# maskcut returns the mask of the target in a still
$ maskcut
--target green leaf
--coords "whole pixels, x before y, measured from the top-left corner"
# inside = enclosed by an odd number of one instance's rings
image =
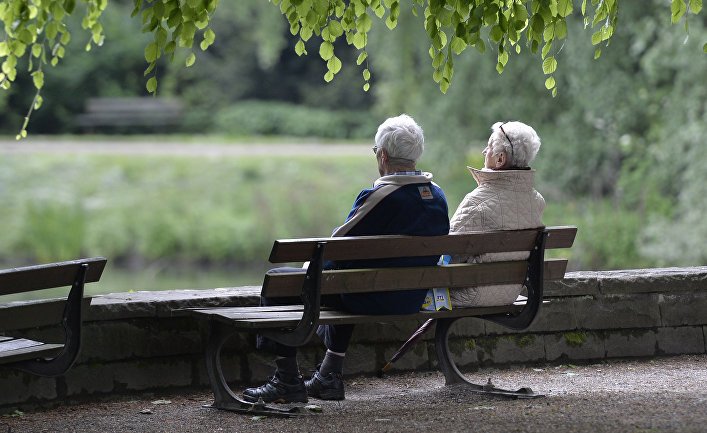
[[[544,74],[548,75],[553,73],[556,71],[557,67],[557,62],[554,56],[550,56],[543,60],[542,68],[544,73]]]
[[[707,44],[706,42],[703,46],[703,52],[706,53],[707,53]]]
[[[32,54],[34,57],[38,57],[41,55],[42,51],[42,45],[38,44],[33,44],[32,49]]]
[[[554,77],[550,76],[545,81],[545,88],[549,90],[555,88],[556,84]]]
[[[146,87],[147,91],[151,94],[155,93],[157,88],[157,78],[154,76],[147,80]]]
[[[190,67],[195,63],[196,59],[196,57],[194,53],[192,51],[186,59],[185,63],[186,67]]]
[[[600,49],[602,48],[597,48],[595,51],[594,56],[594,60],[598,59],[601,55],[602,50]]]
[[[362,74],[365,81],[369,81],[370,80],[371,74],[368,68],[367,68],[362,71]]]
[[[28,30],[26,29],[22,29],[18,34],[17,39],[24,44],[31,44],[33,41],[33,37],[32,33]]]
[[[505,33],[503,31],[500,26],[496,25],[491,29],[490,35],[491,39],[496,43],[499,43],[502,39]]]
[[[357,33],[353,35],[353,39],[352,41],[355,48],[360,49],[358,50],[363,49],[366,45],[366,35],[363,33]]]
[[[601,43],[602,41],[602,31],[600,30],[592,34],[591,39],[592,45],[597,45]]]
[[[333,80],[334,76],[334,75],[331,71],[327,71],[324,76],[324,80],[327,82],[331,82]]]
[[[43,87],[44,83],[44,75],[42,71],[36,71],[31,74],[33,81],[33,83],[36,89],[40,89]]]
[[[330,71],[334,74],[338,73],[341,70],[342,64],[341,60],[335,56],[333,56],[327,63],[327,67],[329,71]]]
[[[454,52],[457,55],[461,54],[466,48],[467,46],[466,42],[462,39],[456,36],[453,36],[451,44],[451,48]]]
[[[672,0],[671,5],[671,20],[673,24],[678,23],[687,10],[687,6],[686,5],[685,0]]]
[[[364,13],[364,14],[359,17],[356,24],[356,27],[359,32],[366,33],[371,29],[372,25],[372,20],[369,15]]]
[[[158,47],[156,42],[150,42],[146,47],[144,51],[144,56],[146,61],[149,63],[156,61],[156,60],[158,56]]]
[[[333,20],[329,22],[328,29],[332,36],[336,37],[340,37],[343,33],[344,31],[342,26],[340,22],[335,20]]]
[[[298,56],[300,56],[304,54],[307,54],[303,40],[299,39],[295,46],[295,51]]]
[[[363,86],[363,90],[366,92],[368,92],[370,88],[370,83],[365,83]]]
[[[569,16],[572,12],[573,11],[573,7],[572,0],[559,0],[558,3],[558,13],[561,17],[565,17]]]
[[[432,62],[432,66],[437,69],[438,68],[441,66],[444,61],[444,55],[442,52],[438,52]]]
[[[319,53],[320,57],[324,60],[328,60],[332,58],[334,55],[334,48],[332,43],[328,41],[323,41],[325,42],[322,42],[319,49]]]
[[[210,28],[204,32],[204,40],[209,42],[209,44],[212,44],[215,40],[215,35],[214,31]]]
[[[703,5],[703,1],[701,0],[690,0],[689,3],[689,9],[691,13],[696,15],[697,14],[702,10]]]
[[[360,65],[366,60],[367,56],[367,51],[366,53],[365,51],[360,53],[356,61],[357,65]]]

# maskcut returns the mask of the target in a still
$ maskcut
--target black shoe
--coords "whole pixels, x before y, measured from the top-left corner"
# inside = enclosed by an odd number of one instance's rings
[[[277,372],[264,385],[254,388],[248,388],[243,391],[244,399],[250,402],[257,402],[261,397],[264,403],[287,403],[300,402],[305,403],[308,401],[307,394],[307,390],[302,376],[297,376],[292,383],[284,382]]]
[[[319,371],[315,371],[311,379],[306,380],[305,383],[307,394],[311,397],[318,398],[324,400],[341,400],[345,399],[345,389],[341,374],[337,373],[331,372],[324,376],[319,373]]]

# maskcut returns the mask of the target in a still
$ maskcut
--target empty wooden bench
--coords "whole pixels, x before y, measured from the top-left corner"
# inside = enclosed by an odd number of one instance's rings
[[[571,248],[577,231],[576,227],[564,226],[528,230],[485,232],[426,237],[401,236],[348,237],[280,240],[274,242],[269,261],[275,263],[311,261],[306,273],[274,273],[266,275],[262,292],[267,297],[301,297],[302,305],[252,307],[204,308],[189,310],[190,314],[210,322],[210,335],[206,353],[207,369],[215,399],[213,407],[229,410],[274,413],[277,409],[263,405],[256,407],[240,399],[229,387],[224,377],[219,355],[224,343],[234,332],[253,331],[289,346],[300,346],[307,342],[320,324],[352,324],[391,321],[436,319],[435,338],[436,354],[447,384],[466,383],[476,392],[504,395],[519,398],[530,398],[538,396],[528,388],[510,391],[468,382],[457,367],[450,353],[448,338],[451,325],[460,318],[473,317],[491,321],[516,330],[525,329],[532,323],[543,300],[543,282],[563,279],[567,263],[566,259],[545,259],[545,249]],[[447,287],[451,290],[463,287],[513,283],[526,285],[527,301],[505,306],[461,308],[453,307],[452,311],[427,311],[406,315],[361,315],[320,307],[320,295]],[[338,270],[322,270],[323,262],[329,260],[377,259],[450,254],[477,255],[484,253],[508,252],[529,251],[529,260],[472,264],[399,268],[369,268]]]
[[[72,286],[65,304],[61,321],[65,334],[64,342],[50,343],[9,336],[12,330],[19,328],[4,323],[0,333],[0,366],[14,368],[40,376],[53,377],[62,375],[73,365],[80,351],[83,295],[85,283],[95,282],[100,279],[107,260],[99,257],[9,269],[0,271],[0,296],[68,286]],[[22,317],[23,329],[29,323],[44,324],[44,317]]]
[[[180,125],[183,115],[183,105],[179,99],[147,96],[149,97],[114,97],[92,98],[87,100],[84,114],[77,115],[76,124],[84,130],[115,129],[124,131],[130,128],[139,128],[153,130],[176,126]]]

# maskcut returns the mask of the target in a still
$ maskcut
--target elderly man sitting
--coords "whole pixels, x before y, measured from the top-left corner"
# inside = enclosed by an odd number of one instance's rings
[[[461,232],[503,230],[514,230],[539,227],[543,226],[541,219],[545,204],[543,197],[533,187],[534,170],[530,169],[529,165],[535,157],[541,145],[539,137],[533,128],[521,122],[494,123],[486,148],[482,152],[485,158],[484,168],[480,170],[467,167],[478,184],[476,188],[467,195],[457,209],[450,222],[450,232]],[[454,290],[449,293],[453,306],[482,306],[505,305],[513,303],[522,290],[522,285],[496,285]],[[527,259],[528,253],[491,253],[478,256],[453,256],[450,263],[478,263],[482,262]]]
[[[448,210],[444,192],[432,181],[432,175],[416,170],[416,164],[424,150],[423,131],[411,117],[403,115],[386,120],[378,127],[373,148],[381,177],[375,181],[373,187],[360,192],[343,225],[335,229],[333,236],[402,235],[441,235],[449,232]],[[311,379],[305,381],[299,372],[296,348],[285,346],[264,338],[258,338],[258,348],[272,351],[276,356],[276,372],[264,385],[243,391],[244,399],[256,402],[260,397],[265,402],[306,402],[309,397],[331,400],[344,400],[345,393],[342,375],[344,357],[354,330],[354,325],[327,325],[318,327],[317,332],[327,348],[324,359]],[[372,314],[411,314],[418,311],[426,295],[425,289],[404,291],[351,294],[322,298],[323,304],[355,313]],[[355,265],[347,261],[329,262],[324,266],[329,269],[345,269],[353,266],[382,267],[402,267],[435,265],[439,257],[412,257],[399,259],[358,261]],[[274,305],[272,300],[261,298],[262,305]]]

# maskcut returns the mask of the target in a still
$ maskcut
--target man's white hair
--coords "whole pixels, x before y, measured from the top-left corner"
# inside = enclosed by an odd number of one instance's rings
[[[506,153],[508,159],[511,167],[517,167],[521,168],[528,167],[538,153],[541,143],[539,136],[533,128],[521,122],[515,121],[508,122],[497,122],[493,124],[491,137],[489,138],[492,154],[496,155],[502,151]]]
[[[422,156],[424,149],[424,137],[422,128],[409,116],[405,114],[386,119],[378,128],[375,138],[376,147],[380,149],[384,149],[390,158],[399,159],[403,159],[415,162]]]

